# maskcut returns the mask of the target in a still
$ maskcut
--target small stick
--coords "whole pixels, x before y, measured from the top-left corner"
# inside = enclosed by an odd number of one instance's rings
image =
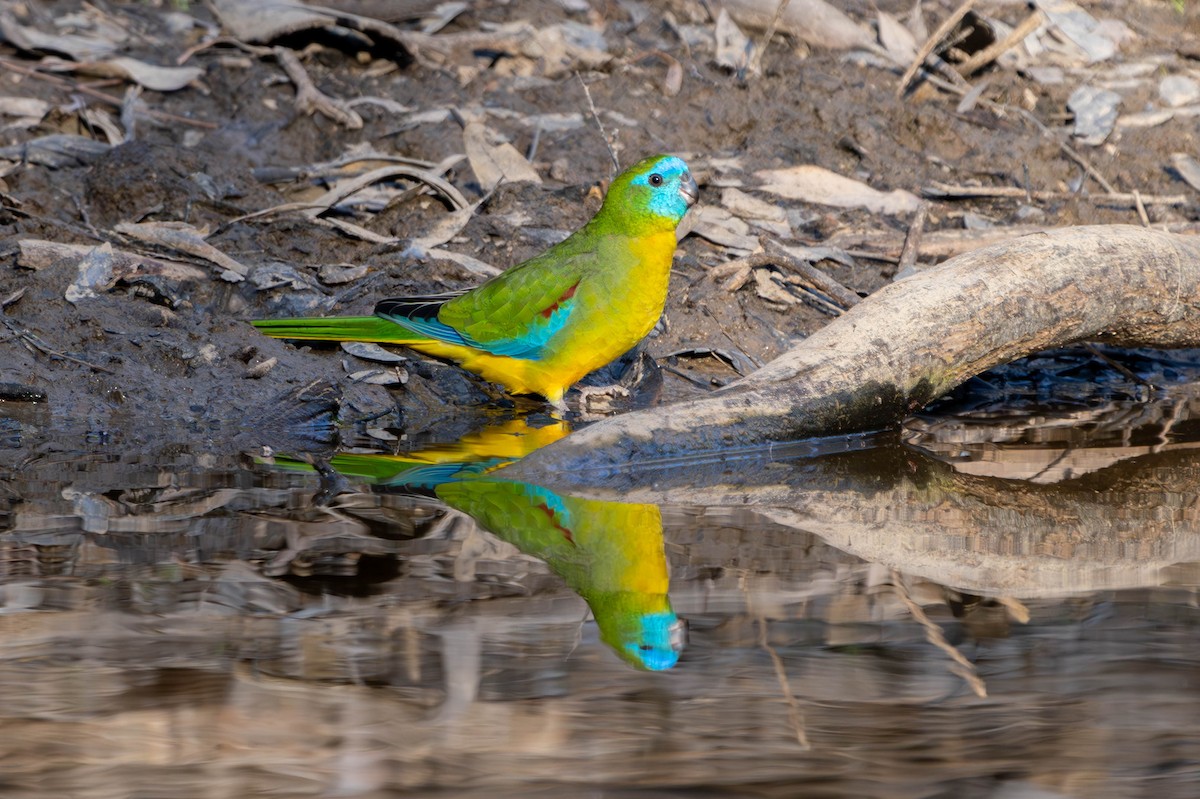
[[[899,598],[916,622],[923,628],[927,641],[948,656],[953,664],[949,670],[961,678],[978,698],[986,698],[988,694],[984,681],[980,678],[974,665],[956,648],[950,644],[939,626],[929,619],[923,608],[913,600],[903,583],[903,578],[899,571],[892,569],[891,582],[894,593]]]
[[[1024,187],[1002,186],[965,186],[945,184],[935,182],[921,191],[925,197],[944,199],[993,198],[1009,198],[1030,201],[1052,201],[1081,198],[1090,200],[1095,203],[1105,203],[1136,208],[1139,204],[1177,207],[1189,205],[1191,199],[1185,195],[1147,195],[1119,192],[1091,195],[1086,197],[1068,192],[1035,190],[1027,191]]]
[[[852,307],[862,300],[857,293],[846,287],[827,273],[813,265],[794,256],[780,245],[770,240],[764,240],[764,248],[770,256],[776,259],[776,263],[786,266],[812,283],[815,288],[832,298],[845,309]]]
[[[790,0],[779,0],[775,13],[765,32],[761,40],[757,53],[755,54],[753,67],[755,71],[761,73],[761,68],[766,49],[776,31],[779,21],[789,5]]]
[[[598,113],[591,96],[589,88],[578,71],[574,72],[582,88],[586,98],[591,115],[598,128],[602,138],[609,153],[614,167],[614,175],[620,171],[620,166],[618,158],[612,147],[608,137],[599,118]]]
[[[1065,142],[1059,141],[1060,150],[1069,158],[1074,161],[1081,167],[1110,195],[1117,194],[1115,188],[1084,157]],[[1053,135],[1038,120],[1037,125],[1048,135]],[[1024,112],[1025,108],[1017,110]]]
[[[709,271],[709,275],[716,280],[731,274],[733,278],[723,287],[727,290],[734,291],[745,285],[753,269],[771,266],[783,266],[789,268],[811,284],[818,291],[827,295],[838,303],[842,310],[848,309],[859,302],[861,298],[854,292],[820,269],[792,255],[773,243],[766,243],[767,248],[772,252],[758,252],[745,257],[727,262]]]
[[[8,318],[0,316],[0,320],[9,331],[28,348],[36,350],[52,358],[56,357],[88,368],[92,370],[109,374],[117,374],[114,370],[75,357],[51,347],[30,331],[17,325]]]
[[[1139,376],[1122,364],[1107,355],[1103,352],[1094,344],[1090,342],[1084,342],[1083,346],[1095,357],[1103,362],[1129,380],[1134,383],[1145,386],[1153,390],[1159,390],[1160,387],[1148,380]]]
[[[317,88],[299,60],[290,49],[276,45],[273,50],[276,59],[296,88],[296,92],[294,102],[298,110],[306,114],[320,113],[350,130],[362,129],[364,123],[362,117],[343,101],[325,94]]]
[[[776,677],[784,699],[788,706],[788,717],[799,746],[804,750],[811,749],[805,727],[805,721],[803,712],[791,688],[783,661],[774,648],[770,645],[767,633],[767,621],[762,616],[758,616],[757,621],[759,630],[758,641],[760,646],[770,657]]]
[[[915,267],[919,252],[923,229],[927,220],[929,209],[929,203],[922,202],[918,207],[909,226],[898,262],[892,271],[892,275]]]
[[[1136,209],[1142,224],[1145,227],[1150,227],[1150,222],[1146,208],[1141,195],[1137,189],[1134,189],[1132,193],[1135,203]]]
[[[966,76],[997,59],[1001,55],[1018,44],[1041,26],[1044,20],[1043,12],[1039,9],[1032,13],[1015,28],[1003,40],[996,42],[957,65],[956,69],[961,75]]]
[[[902,77],[896,92],[896,98],[902,97],[918,71],[937,46],[954,28],[965,16],[974,4],[975,0],[966,0],[941,24],[919,49],[914,59]]]

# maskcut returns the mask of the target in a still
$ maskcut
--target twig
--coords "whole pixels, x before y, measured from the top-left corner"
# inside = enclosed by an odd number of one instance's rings
[[[1118,194],[1115,189],[1104,177],[1085,157],[1068,144],[1054,137],[1058,143],[1061,151],[1069,158],[1074,161],[1110,195]],[[1038,120],[1029,112],[1024,109],[1018,109],[1018,111],[1034,122],[1044,134],[1053,137],[1052,133]]]
[[[857,304],[861,299],[857,293],[848,288],[821,269],[801,259],[797,258],[776,242],[764,239],[762,243],[767,253],[779,263],[788,267],[812,283],[814,287],[829,296],[847,309]]]
[[[922,202],[918,207],[909,226],[899,259],[892,274],[899,273],[914,268],[918,258],[923,229],[927,219],[929,210],[929,203]]]
[[[78,92],[118,108],[122,107],[124,99],[113,97],[88,85],[45,74],[33,68],[26,67],[17,62],[0,57],[0,65],[6,70],[10,70],[43,81],[72,92]],[[140,112],[160,121],[181,124],[213,131],[219,127],[216,123],[179,116],[165,112],[145,108]],[[105,81],[105,86],[110,82]]]
[[[1139,191],[1135,189],[1132,192],[1137,212],[1141,222],[1144,227],[1150,227],[1150,222],[1146,208],[1141,195]]]
[[[1096,203],[1118,205],[1135,208],[1139,205],[1155,205],[1176,207],[1190,205],[1190,198],[1185,195],[1142,195],[1136,192],[1130,193],[1116,192],[1093,195],[1083,195],[1066,192],[1048,191],[1028,191],[1023,187],[1000,186],[966,186],[946,184],[935,182],[924,188],[921,193],[927,197],[941,199],[1002,198],[1043,201],[1054,201],[1072,199],[1086,199]],[[1145,225],[1150,222],[1146,218]]]
[[[599,118],[597,110],[593,102],[588,86],[584,81],[580,73],[576,70],[575,74],[582,88],[586,98],[590,112],[608,151],[614,167],[614,174],[620,171],[620,166],[618,158],[612,147],[608,137]]]
[[[966,0],[941,24],[919,49],[911,64],[903,75],[896,91],[896,98],[902,97],[918,71],[937,46],[954,28],[964,17],[974,4],[975,0]]]
[[[1076,163],[1110,195],[1117,193],[1114,187],[1083,156],[1068,144],[1060,139],[1031,112],[1026,109],[980,98],[979,103],[999,115],[1003,111],[1015,113],[1033,125],[1046,137],[1054,141],[1065,155]],[[963,97],[971,90],[928,74],[926,79],[930,84]]]
[[[1041,26],[1044,20],[1043,12],[1038,8],[1015,28],[1003,39],[976,53],[966,60],[956,65],[956,69],[961,75],[966,76],[997,59],[1001,55],[1018,44]]]
[[[756,619],[759,630],[758,640],[760,647],[766,651],[771,659],[780,688],[788,707],[788,715],[799,745],[802,749],[807,750],[811,748],[807,737],[803,712],[800,707],[791,688],[782,659],[768,641],[766,620],[760,616]]]
[[[979,676],[973,664],[957,649],[947,641],[940,627],[930,620],[921,606],[911,599],[903,582],[903,576],[893,568],[891,583],[894,591],[914,618],[924,629],[927,641],[948,655],[955,665],[950,670],[964,680],[972,691],[980,698],[987,698],[986,685]]]
[[[1154,383],[1138,375],[1122,364],[1112,358],[1103,352],[1094,344],[1090,342],[1084,342],[1083,346],[1095,357],[1103,362],[1108,366],[1119,373],[1124,377],[1132,382],[1146,387],[1153,390],[1158,390],[1161,388]]]
[[[290,49],[277,45],[273,50],[276,59],[296,87],[295,104],[300,111],[307,114],[319,113],[350,130],[357,130],[363,127],[363,118],[343,101],[326,95],[317,88],[299,60]]]
[[[710,270],[708,274],[716,280],[729,275],[734,276],[722,287],[728,291],[736,291],[745,285],[754,269],[772,266],[783,266],[790,269],[811,285],[815,292],[803,285],[799,286],[823,301],[816,293],[820,292],[835,300],[837,304],[832,306],[840,313],[861,301],[859,296],[822,270],[797,258],[773,243],[766,243],[771,252],[761,252],[727,262]]]
[[[689,375],[676,368],[669,366],[662,366],[661,369],[666,373],[671,374],[708,391],[712,391],[715,387],[708,381],[704,381]]]
[[[779,21],[790,3],[790,0],[779,0],[774,14],[761,40],[757,51],[754,57],[753,71],[761,74],[761,67],[765,52],[776,31]]]
[[[54,348],[50,346],[34,333],[18,325],[6,317],[0,315],[0,322],[19,340],[27,347],[32,350],[36,350],[52,358],[59,358],[88,368],[92,370],[109,374],[117,374],[114,370],[77,358]]]

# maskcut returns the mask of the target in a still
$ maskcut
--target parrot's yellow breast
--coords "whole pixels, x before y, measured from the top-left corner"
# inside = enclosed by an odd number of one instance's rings
[[[556,404],[573,384],[592,371],[617,359],[643,339],[663,313],[676,241],[674,230],[636,237],[617,237],[597,250],[597,267],[582,278],[575,294],[575,306],[567,323],[547,344],[541,357],[526,359],[492,354],[475,348],[433,340],[414,342],[407,346],[437,357],[450,359],[517,394],[540,394]]]

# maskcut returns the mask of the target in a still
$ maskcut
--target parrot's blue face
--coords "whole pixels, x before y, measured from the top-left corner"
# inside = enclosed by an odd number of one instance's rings
[[[628,662],[650,671],[662,671],[675,667],[685,643],[685,625],[672,611],[663,612],[646,614],[638,618],[640,636],[636,639],[623,642],[621,654]]]
[[[645,186],[650,190],[648,195],[643,193],[639,199],[650,213],[679,221],[698,198],[698,187],[686,163],[680,158],[673,156],[657,156],[645,160],[634,167],[636,171],[630,182],[631,186]]]

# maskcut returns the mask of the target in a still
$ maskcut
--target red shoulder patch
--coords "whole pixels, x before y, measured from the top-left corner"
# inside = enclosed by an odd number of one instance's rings
[[[579,280],[569,288],[552,304],[540,312],[543,317],[547,319],[565,303],[573,297],[579,284]]]

